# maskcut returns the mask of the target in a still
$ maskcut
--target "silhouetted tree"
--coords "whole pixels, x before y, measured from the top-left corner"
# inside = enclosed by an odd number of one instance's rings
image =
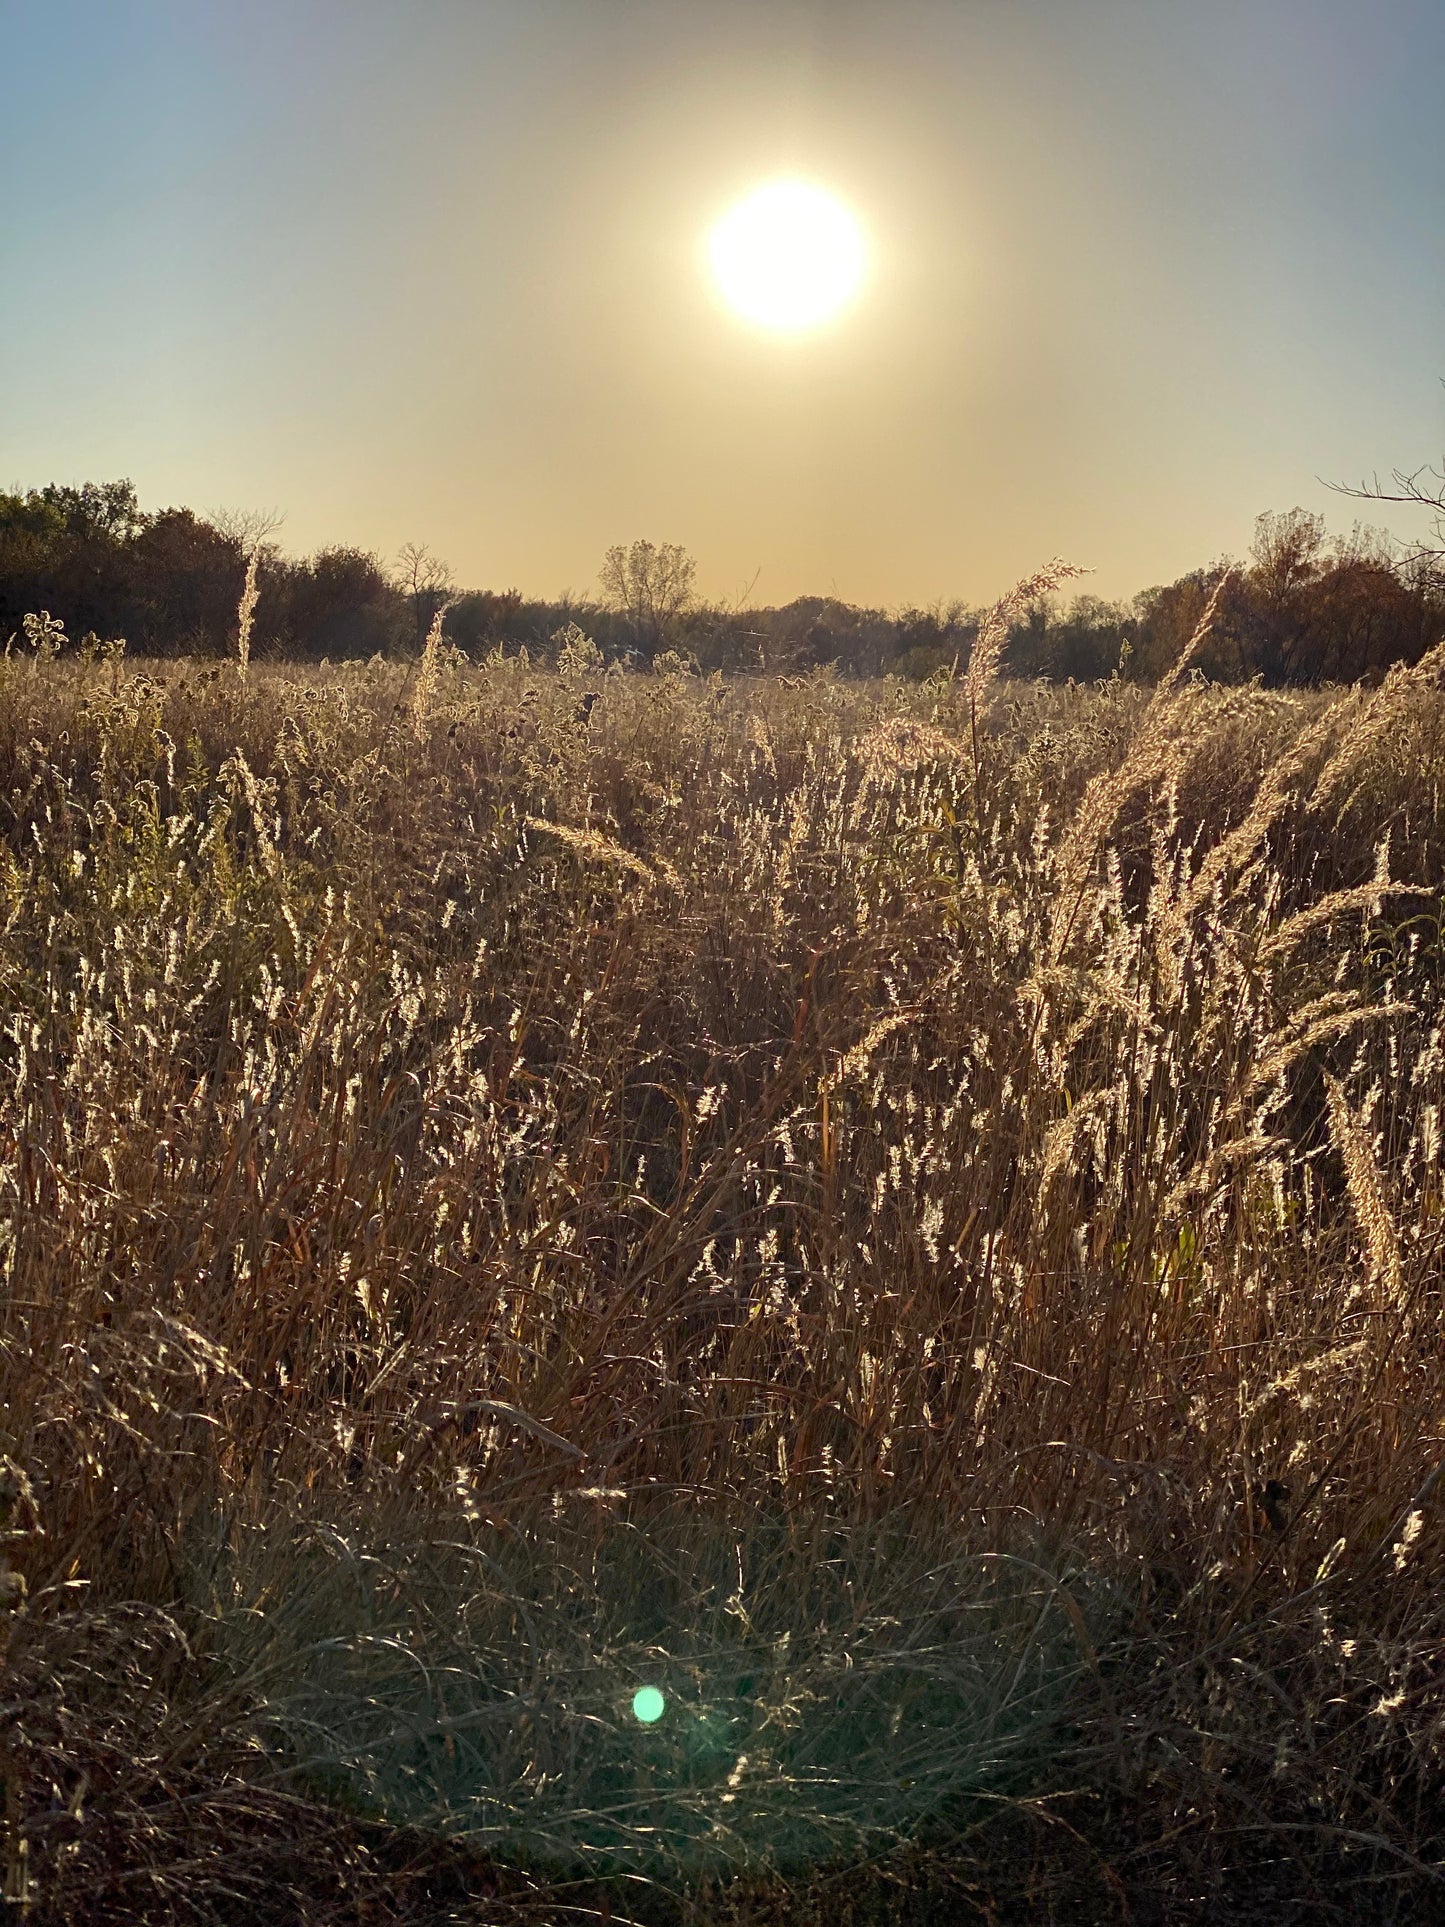
[[[1221,628],[1232,631],[1243,656],[1269,685],[1315,679],[1320,655],[1314,628],[1316,601],[1310,592],[1324,571],[1325,517],[1296,508],[1283,514],[1265,513],[1257,517],[1251,567],[1240,582]]]
[[[0,496],[0,618],[8,631],[18,626],[25,614],[46,607],[63,620],[73,635],[114,627],[129,588],[127,547],[145,524],[130,481],[73,485],[52,484],[22,496]]]
[[[1151,684],[1167,673],[1197,627],[1206,606],[1227,565],[1222,562],[1194,571],[1167,585],[1155,586],[1140,592],[1133,600],[1133,630],[1126,672],[1128,679]],[[1220,618],[1198,663],[1204,673],[1230,679],[1247,679],[1247,673],[1241,670],[1233,643],[1219,640]]]
[[[695,561],[680,545],[637,540],[627,550],[618,545],[608,549],[599,578],[605,598],[629,623],[634,647],[649,657],[672,645],[681,615],[694,603]]]
[[[325,548],[292,572],[287,588],[287,625],[300,652],[309,656],[337,658],[385,654],[402,645],[409,626],[405,599],[373,554],[347,546]]]
[[[220,642],[234,623],[240,587],[244,579],[245,558],[237,542],[188,509],[168,509],[147,519],[128,545],[127,570],[129,590],[112,626],[119,627],[135,650],[147,653],[203,653]]]
[[[110,483],[86,483],[76,486],[48,484],[38,492],[40,502],[59,516],[66,535],[75,540],[123,543],[140,531],[145,519],[140,510],[134,486],[128,479]]]
[[[1091,595],[1080,595],[1063,611],[1055,610],[1047,599],[1039,599],[1011,629],[1004,660],[1010,675],[1056,681],[1090,682],[1105,679],[1118,670],[1126,643],[1132,651],[1137,623],[1126,607]]]
[[[406,543],[399,552],[398,567],[400,584],[412,605],[417,650],[423,646],[428,629],[442,603],[451,595],[454,585],[449,567],[423,544]]]
[[[447,615],[447,634],[458,646],[472,652],[484,651],[509,642],[514,644],[527,640],[528,631],[524,622],[524,603],[520,592],[514,589],[505,592],[475,591],[458,596]]]

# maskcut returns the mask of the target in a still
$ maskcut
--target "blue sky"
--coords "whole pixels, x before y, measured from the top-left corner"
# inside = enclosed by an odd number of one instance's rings
[[[1090,589],[1122,595],[1248,545],[1256,513],[1300,504],[1416,532],[1409,519],[1336,500],[1319,483],[1440,460],[1445,426],[1445,7],[1422,0],[1262,0],[825,4],[603,0],[243,0],[221,7],[166,0],[0,0],[0,62],[9,82],[0,139],[0,486],[130,475],[148,504],[282,508],[286,545],[430,543],[469,585],[587,592],[607,544],[640,535],[686,543],[710,592],[780,600],[808,591],[888,604],[987,598],[1055,552],[1096,568]],[[762,340],[720,311],[699,265],[706,226],[757,181],[797,170],[837,187],[866,224],[874,267],[856,311],[817,340]]]

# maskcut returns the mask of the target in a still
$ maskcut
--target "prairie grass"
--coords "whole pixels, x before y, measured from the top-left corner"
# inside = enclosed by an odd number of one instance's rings
[[[1445,710],[1432,662],[1368,691],[1295,699],[1176,678],[1159,690],[739,681],[605,670],[578,634],[555,669],[459,659],[436,633],[416,674],[386,665],[232,671],[13,654],[0,664],[0,1261],[6,1899],[37,1921],[825,1920],[1438,1918],[1445,1907],[1441,1104]],[[667,1696],[655,1727],[631,1717],[640,1684]]]

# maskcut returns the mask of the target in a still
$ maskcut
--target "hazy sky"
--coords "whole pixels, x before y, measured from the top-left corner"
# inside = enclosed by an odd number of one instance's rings
[[[1371,515],[1319,485],[1440,459],[1445,430],[1445,5],[1436,0],[273,0],[0,0],[0,487],[131,476],[148,506],[281,507],[287,548],[428,541],[467,585],[591,593],[606,545],[641,535],[690,547],[707,592],[777,602],[806,591],[889,605],[992,596],[1055,552],[1096,569],[1088,589],[1121,596],[1248,545],[1257,512],[1299,504],[1415,530],[1406,511]],[[819,337],[780,341],[748,330],[721,309],[703,270],[708,225],[757,182],[789,172],[832,184],[865,223],[873,265],[857,307]]]

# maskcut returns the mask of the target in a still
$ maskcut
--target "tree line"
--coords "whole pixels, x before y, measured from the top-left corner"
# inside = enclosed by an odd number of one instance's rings
[[[459,590],[449,569],[423,545],[408,544],[391,565],[356,547],[330,546],[304,558],[287,555],[274,539],[275,517],[142,510],[130,481],[0,492],[0,638],[21,633],[25,618],[46,611],[71,640],[124,638],[133,654],[225,656],[235,648],[238,603],[251,561],[256,565],[251,651],[256,658],[331,659],[414,655],[439,613],[447,640],[474,655],[499,648],[545,658],[572,623],[586,631],[608,658],[648,663],[670,651],[706,670],[795,672],[830,663],[845,675],[921,677],[966,661],[984,611],[961,602],[892,610],[862,608],[828,597],[801,597],[781,607],[718,606],[696,595],[694,559],[679,545],[639,541],[607,551],[594,597],[530,599],[513,590]],[[1330,538],[1322,516],[1298,509],[1259,516],[1249,558],[1221,560],[1120,603],[1083,593],[1066,604],[1042,598],[1012,623],[1002,665],[1013,676],[1086,682],[1114,675],[1151,682],[1173,661],[1221,577],[1227,576],[1201,669],[1213,679],[1295,686],[1375,678],[1394,661],[1414,661],[1445,632],[1445,547],[1401,551],[1388,536],[1358,525],[1345,537]]]

